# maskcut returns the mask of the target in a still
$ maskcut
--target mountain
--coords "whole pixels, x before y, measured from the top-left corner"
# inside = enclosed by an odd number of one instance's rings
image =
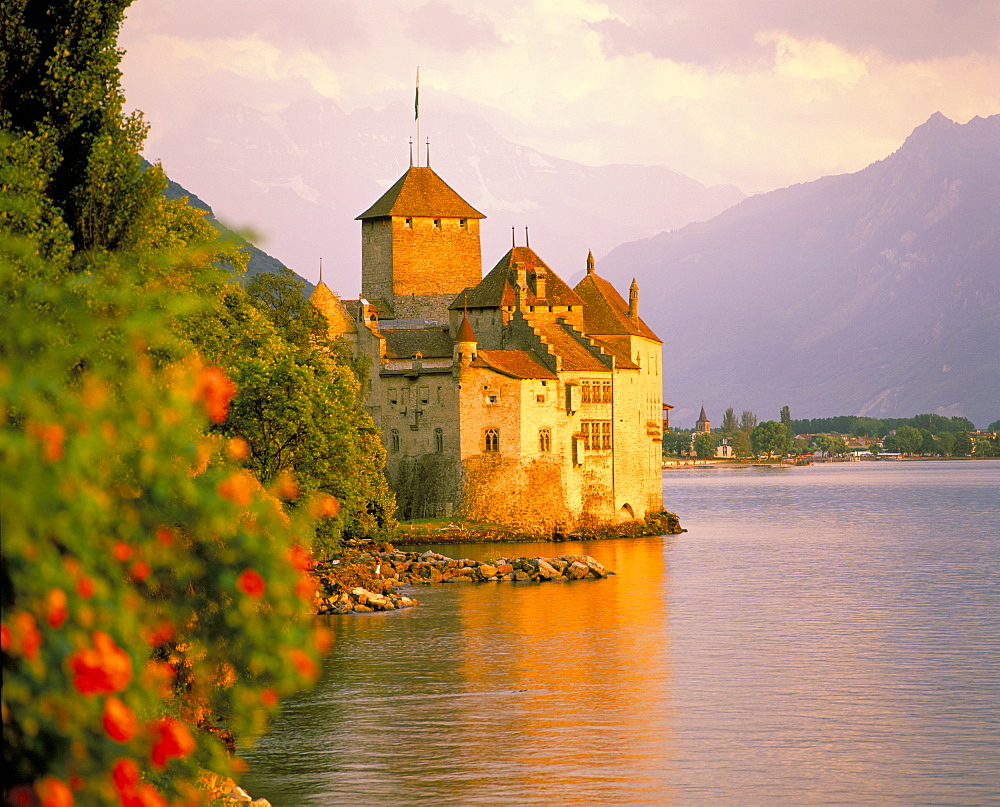
[[[233,241],[248,250],[249,256],[245,278],[249,278],[260,273],[278,273],[283,267],[282,263],[256,246],[243,236],[231,230],[217,219],[212,208],[195,194],[189,191],[179,184],[167,177],[167,185],[164,191],[164,196],[169,199],[187,197],[189,205],[206,212],[207,218],[225,238]],[[309,281],[305,281],[307,286],[306,294],[311,293],[313,286]]]
[[[664,339],[665,400],[675,405],[674,420],[679,425],[693,423],[701,404],[718,425],[727,406],[755,411],[761,419],[777,419],[781,405],[789,405],[794,418],[836,415],[906,416],[928,412],[969,417],[978,425],[997,419],[1000,407],[1000,115],[959,125],[937,113],[912,133],[895,153],[859,172],[825,178],[749,198],[709,221],[616,247],[598,266],[598,271],[622,288],[635,276],[640,286],[642,316]]]
[[[319,258],[323,258],[324,278],[343,298],[354,297],[360,290],[360,225],[354,218],[383,194],[409,166],[408,137],[413,128],[413,108],[400,103],[379,110],[365,109],[345,112],[333,102],[289,103],[276,110],[251,108],[222,98],[214,101],[213,114],[198,117],[198,127],[181,120],[154,125],[146,155],[162,161],[166,172],[210,200],[220,219],[236,227],[257,229],[251,239],[300,275],[316,279]],[[491,267],[510,247],[514,226],[518,244],[524,244],[524,227],[528,224],[531,246],[561,275],[584,271],[588,249],[600,255],[618,244],[712,217],[745,197],[735,186],[706,187],[683,175],[660,166],[611,165],[595,168],[551,157],[505,140],[479,116],[442,98],[426,106],[423,134],[430,137],[431,165],[465,199],[488,217],[482,228],[484,266]],[[156,153],[171,148],[176,158]],[[184,143],[184,159],[175,144]]]

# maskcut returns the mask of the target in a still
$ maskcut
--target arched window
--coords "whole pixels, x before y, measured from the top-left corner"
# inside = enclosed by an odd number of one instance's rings
[[[551,452],[551,431],[547,428],[539,429],[539,452]]]
[[[440,428],[436,428],[434,432],[434,436],[435,452],[439,454],[443,453],[444,443],[443,434],[443,430]]]
[[[484,452],[499,452],[499,431],[495,428],[490,428],[485,430],[484,435]]]
[[[391,451],[394,453],[398,453],[400,449],[400,439],[398,430],[392,428],[390,435]]]

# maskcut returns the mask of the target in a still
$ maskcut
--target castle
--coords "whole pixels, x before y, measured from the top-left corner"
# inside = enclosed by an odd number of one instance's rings
[[[361,216],[362,289],[359,301],[342,301],[320,280],[310,299],[329,320],[330,333],[349,342],[355,354],[370,360],[367,407],[380,430],[387,453],[386,474],[398,501],[400,518],[460,516],[543,532],[578,529],[597,524],[638,519],[662,509],[661,450],[663,423],[661,341],[639,316],[639,292],[634,280],[627,301],[595,271],[593,256],[588,254],[585,277],[572,289],[528,247],[515,246],[483,277],[479,232],[482,215],[452,189],[430,167],[413,166]]]

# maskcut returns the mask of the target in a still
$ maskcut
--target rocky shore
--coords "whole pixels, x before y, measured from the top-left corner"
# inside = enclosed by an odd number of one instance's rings
[[[313,606],[318,614],[343,614],[351,612],[387,611],[415,606],[418,601],[400,593],[397,589],[401,586],[467,582],[474,583],[509,581],[518,582],[543,582],[606,578],[612,573],[592,557],[581,555],[565,555],[554,557],[532,557],[500,558],[483,561],[451,558],[431,551],[421,553],[398,551],[388,544],[347,548],[338,558],[315,563],[312,571],[317,580],[317,591]]]

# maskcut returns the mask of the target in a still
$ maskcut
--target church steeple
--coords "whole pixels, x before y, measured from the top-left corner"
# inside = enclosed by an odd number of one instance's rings
[[[695,431],[699,433],[707,433],[711,432],[711,425],[707,417],[703,403],[702,405],[700,415],[696,425]]]

